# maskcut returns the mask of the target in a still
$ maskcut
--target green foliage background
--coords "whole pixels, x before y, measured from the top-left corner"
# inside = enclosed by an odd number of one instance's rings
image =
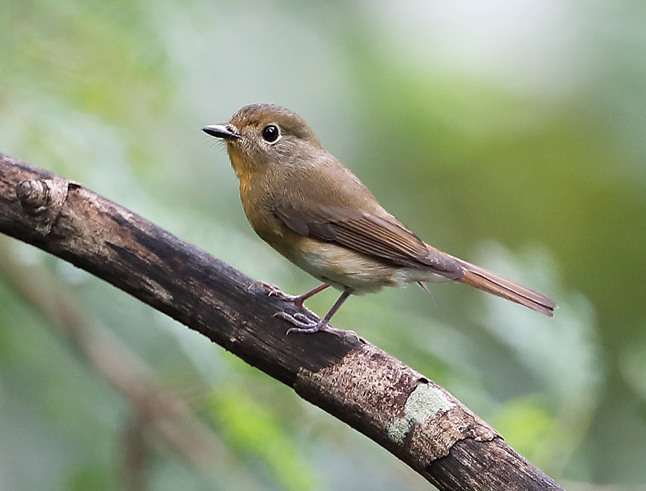
[[[501,432],[509,443],[570,489],[588,489],[605,483],[634,488],[645,482],[646,366],[645,254],[646,232],[646,7],[642,1],[460,2],[221,2],[5,0],[0,6],[0,150],[73,179],[148,218],[256,278],[298,293],[316,284],[255,238],[240,209],[236,180],[223,147],[199,131],[203,125],[226,121],[237,108],[250,102],[275,102],[301,113],[332,152],[352,168],[394,214],[434,245],[551,294],[561,306],[554,321],[459,286],[432,286],[433,301],[413,287],[352,299],[335,318],[335,326],[353,329],[449,389]],[[128,402],[99,375],[17,288],[4,263],[49,270],[94,320],[106,325],[158,374],[168,389],[181,393],[224,442],[222,462],[213,462],[213,474],[202,475],[155,438],[149,438],[145,479],[151,489],[423,489],[426,483],[383,450],[204,339],[88,275],[27,246],[2,237],[0,263],[0,489],[122,489],[125,429],[132,414]],[[333,302],[333,292],[313,299],[310,306],[321,313]]]

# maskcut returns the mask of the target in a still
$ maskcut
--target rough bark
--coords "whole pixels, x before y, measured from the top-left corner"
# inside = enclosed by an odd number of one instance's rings
[[[440,489],[561,489],[556,483],[508,446],[496,432],[444,389],[378,348],[352,335],[342,337],[323,332],[312,335],[286,335],[289,324],[273,315],[276,311],[299,312],[298,308],[276,296],[268,296],[266,290],[232,267],[174,236],[143,218],[79,185],[0,153],[0,231],[51,253],[101,278],[204,335],[276,379],[292,387],[300,395],[369,437],[390,451]]]

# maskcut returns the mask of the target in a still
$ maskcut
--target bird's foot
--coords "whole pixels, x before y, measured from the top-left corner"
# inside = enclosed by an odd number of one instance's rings
[[[280,290],[277,286],[262,282],[259,281],[252,283],[249,287],[250,290],[257,287],[263,289],[267,291],[269,297],[275,296],[283,300],[293,304],[301,308],[304,308],[303,302],[307,298],[303,298],[303,295],[290,295]]]
[[[269,296],[277,296],[282,298],[284,296],[289,296],[280,290],[277,286],[263,282],[259,281],[255,281],[249,285],[248,290],[250,291],[256,288],[260,288],[267,291]]]
[[[287,330],[287,334],[294,333],[301,333],[310,334],[322,331],[331,333],[341,337],[344,337],[350,334],[358,338],[358,335],[353,331],[348,331],[335,328],[329,325],[329,321],[322,319],[315,320],[301,313],[290,314],[282,311],[274,314],[274,317],[279,317],[289,322],[295,326]]]

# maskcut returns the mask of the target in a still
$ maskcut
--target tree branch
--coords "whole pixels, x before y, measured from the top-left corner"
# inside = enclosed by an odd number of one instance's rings
[[[323,332],[312,335],[285,335],[290,324],[272,316],[276,311],[299,312],[298,308],[276,296],[268,297],[266,291],[234,268],[176,237],[141,217],[77,184],[0,153],[0,231],[51,253],[107,281],[209,338],[259,369],[291,387],[300,395],[369,437],[398,457],[440,489],[480,490],[489,489],[561,489],[556,483],[508,446],[496,432],[444,389],[378,348],[353,336],[341,337]]]

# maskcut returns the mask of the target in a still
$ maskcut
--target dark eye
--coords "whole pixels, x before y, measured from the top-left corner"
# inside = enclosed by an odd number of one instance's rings
[[[275,125],[267,125],[262,131],[262,135],[263,139],[269,143],[276,142],[280,135],[279,128]]]

